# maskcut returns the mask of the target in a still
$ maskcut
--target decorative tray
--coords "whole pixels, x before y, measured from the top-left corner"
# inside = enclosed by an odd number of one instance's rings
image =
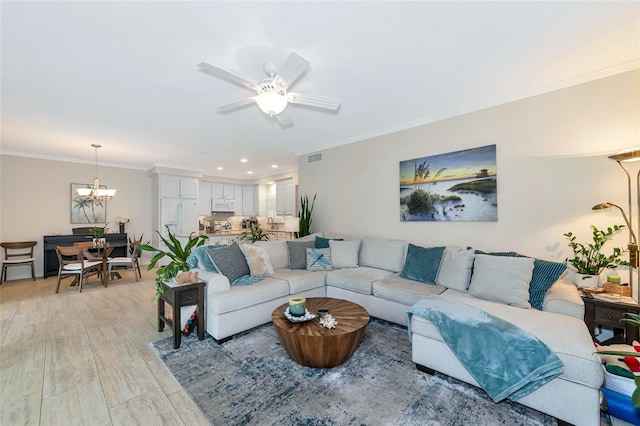
[[[303,316],[292,316],[289,312],[289,308],[287,307],[283,313],[286,318],[290,321],[295,323],[299,323],[308,321],[313,319],[316,318],[316,315],[312,313],[305,309],[305,315]]]

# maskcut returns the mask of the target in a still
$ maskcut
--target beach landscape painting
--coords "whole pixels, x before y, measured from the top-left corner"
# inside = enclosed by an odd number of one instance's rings
[[[496,144],[408,160],[400,162],[400,221],[497,221],[497,187]]]

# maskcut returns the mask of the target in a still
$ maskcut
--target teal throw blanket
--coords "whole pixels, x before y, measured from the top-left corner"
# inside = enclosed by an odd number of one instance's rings
[[[435,325],[447,345],[470,374],[496,403],[507,398],[515,401],[544,385],[562,372],[563,363],[544,343],[531,334],[508,322],[479,309],[461,302],[449,300],[438,295],[430,295],[413,305],[408,312],[409,336],[411,340],[411,316],[416,315],[430,321]]]

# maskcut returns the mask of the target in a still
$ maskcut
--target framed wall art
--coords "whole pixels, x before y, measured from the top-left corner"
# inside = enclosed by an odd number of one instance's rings
[[[94,198],[86,198],[78,196],[77,191],[78,188],[92,188],[92,184],[84,184],[72,183],[70,196],[71,200],[71,207],[70,211],[71,219],[71,224],[81,224],[106,223],[106,200],[104,197]],[[100,188],[106,188],[106,185],[100,185]]]
[[[399,165],[400,207],[400,221],[497,221],[497,187],[496,144],[481,147],[401,161]]]

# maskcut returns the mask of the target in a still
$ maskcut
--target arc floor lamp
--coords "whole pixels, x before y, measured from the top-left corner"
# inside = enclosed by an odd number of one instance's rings
[[[633,278],[634,272],[638,272],[638,282],[640,285],[640,275],[638,250],[639,250],[638,242],[632,226],[633,214],[632,191],[632,181],[630,171],[625,167],[625,163],[640,161],[640,149],[637,149],[612,155],[607,157],[617,162],[624,171],[627,176],[628,186],[628,217],[624,210],[619,206],[609,202],[599,204],[593,207],[594,210],[607,209],[613,207],[618,208],[621,212],[628,228],[629,232],[629,241],[628,245],[629,255],[629,282],[633,295]],[[638,213],[638,228],[640,231],[640,168],[636,176],[636,205]]]

